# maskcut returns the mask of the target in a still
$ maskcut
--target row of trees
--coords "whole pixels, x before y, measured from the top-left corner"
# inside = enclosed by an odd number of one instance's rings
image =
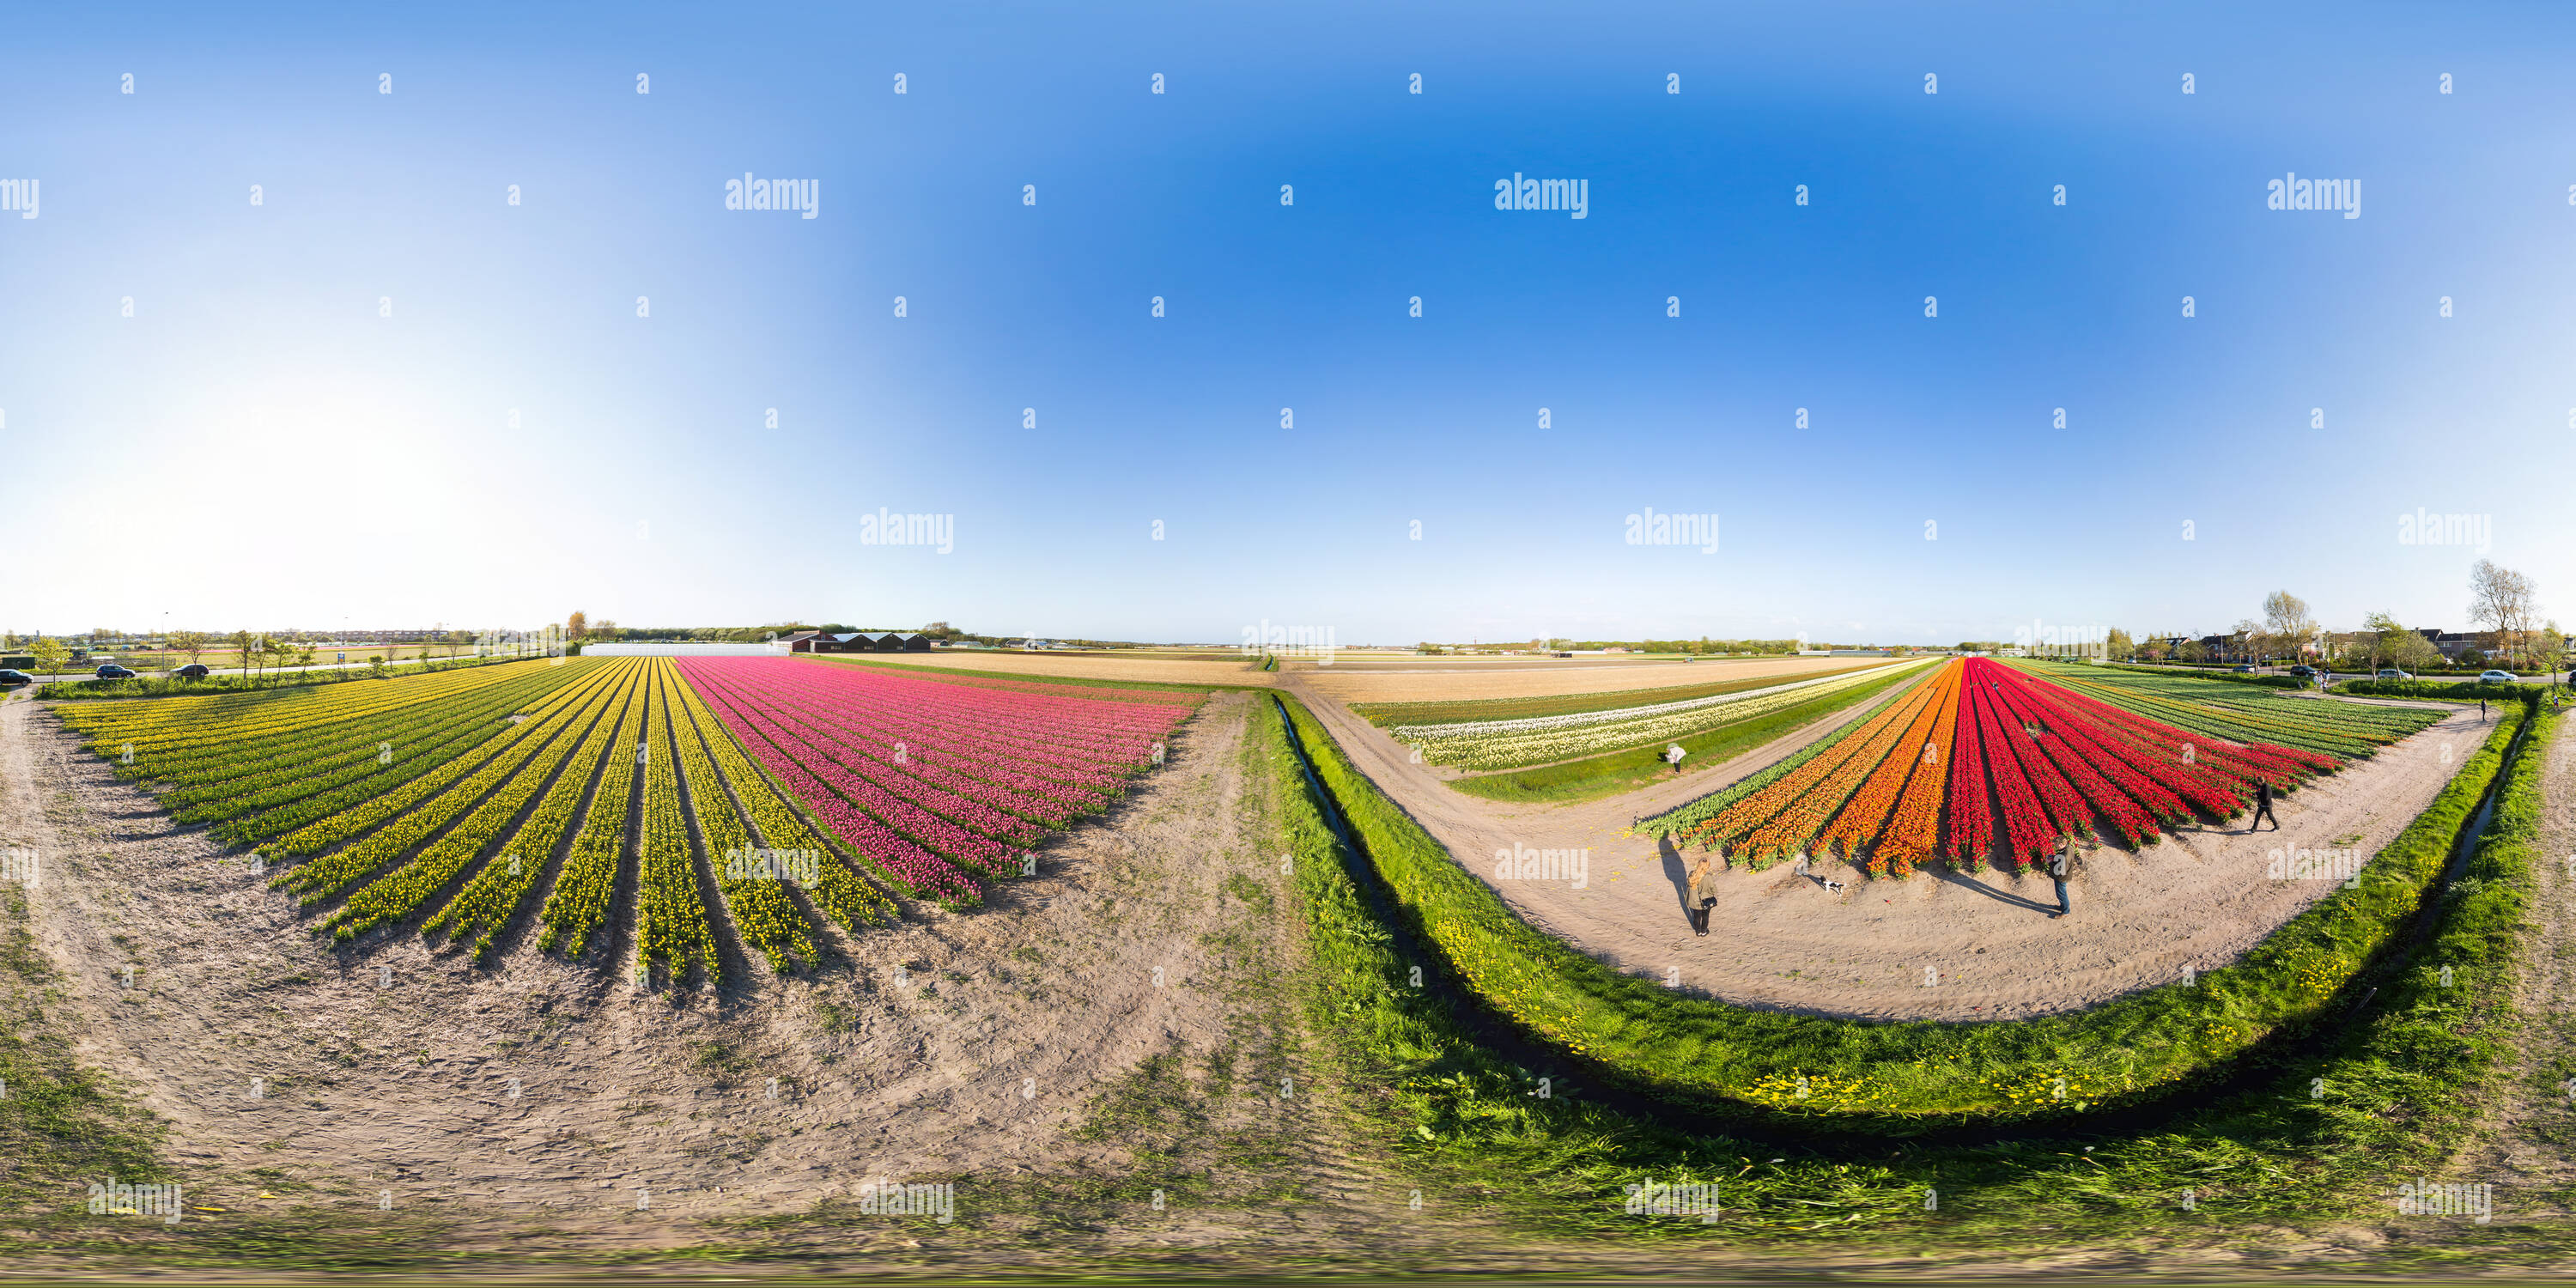
[[[2111,657],[2145,660],[2268,662],[2305,660],[2340,670],[2375,670],[2389,665],[2410,671],[2452,663],[2431,638],[2384,611],[2367,614],[2359,631],[2333,632],[2322,628],[2303,599],[2284,589],[2265,596],[2262,620],[2242,619],[2212,646],[2203,640],[2158,633],[2136,640],[2123,630],[2110,630],[2105,652]],[[2564,658],[2568,640],[2555,621],[2544,617],[2533,581],[2525,575],[2482,558],[2471,571],[2469,616],[2482,630],[2484,646],[2461,650],[2455,661],[2466,668],[2500,665],[2523,670],[2557,670]]]

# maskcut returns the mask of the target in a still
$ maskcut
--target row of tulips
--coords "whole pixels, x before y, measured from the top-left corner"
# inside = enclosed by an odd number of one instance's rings
[[[2015,866],[2050,850],[2059,831],[2049,817],[2022,766],[2019,752],[2007,738],[2005,722],[1998,714],[1989,686],[1971,685],[1969,691],[1972,712],[1986,753],[2005,843]],[[1971,868],[1984,861],[1990,851],[1954,845],[1950,854]]]
[[[425,933],[471,944],[477,962],[490,961],[498,936],[539,881],[553,855],[576,824],[580,809],[610,752],[621,746],[618,734],[626,712],[640,705],[642,669],[626,660],[626,678],[606,710],[597,719],[525,824],[458,894],[424,924]]]
[[[549,690],[502,686],[477,694],[450,713],[403,713],[404,717],[366,726],[357,732],[357,746],[316,746],[313,760],[185,790],[162,799],[181,821],[229,824],[217,834],[229,841],[248,841],[281,834],[375,797],[470,748],[509,732],[503,720]]]
[[[526,680],[533,668],[499,667],[440,673],[425,677],[420,688],[396,685],[331,685],[293,691],[292,699],[273,692],[181,696],[149,702],[100,704],[98,709],[63,713],[67,722],[102,741],[135,746],[139,777],[158,779],[186,776],[203,760],[222,765],[255,759],[272,751],[296,752],[332,726],[365,720],[395,710],[452,702],[462,695],[501,684]]]
[[[1644,830],[1731,851],[1758,868],[1796,854],[1838,853],[1878,874],[1904,875],[1935,858],[1973,867],[2001,849],[2016,865],[2044,857],[2070,837],[2090,836],[2101,826],[2122,845],[2139,846],[2190,820],[2231,818],[2242,810],[2258,783],[2284,789],[2337,765],[2332,755],[2291,745],[2214,737],[2149,718],[2139,708],[2180,701],[2160,693],[2105,694],[2119,686],[2059,683],[2060,671],[1966,658],[1949,662],[1869,716],[1768,772],[1645,824]],[[2387,737],[2426,722],[2421,718],[2345,720],[2338,714],[2264,710],[2219,721],[2233,728],[2327,726]]]
[[[406,918],[507,836],[516,836],[511,825],[604,720],[613,719],[624,686],[613,684],[601,688],[590,700],[547,723],[543,745],[497,778],[489,792],[459,821],[393,871],[357,890],[321,925],[343,943],[374,927]],[[523,872],[533,864],[524,851],[511,854],[503,866],[517,865]]]
[[[757,846],[707,748],[704,734],[688,705],[675,700],[670,712],[691,808],[703,838],[708,862],[739,936],[764,956],[774,973],[785,974],[799,963],[814,961],[815,954],[806,919],[775,874],[744,861]],[[675,699],[686,692],[686,685],[676,682],[667,687]]]
[[[906,894],[955,906],[970,906],[981,901],[980,890],[956,865],[918,845],[852,804],[807,768],[793,749],[802,746],[791,739],[784,745],[770,736],[776,727],[718,696],[710,698],[710,705],[751,757],[779,782],[822,824],[890,884]]]
[[[996,874],[1013,867],[1013,856],[1006,845],[965,828],[911,804],[829,757],[808,739],[770,719],[766,713],[752,708],[719,691],[711,696],[719,710],[736,719],[763,742],[798,760],[806,778],[826,787],[832,800],[805,799],[807,805],[820,811],[835,804],[852,807],[907,844],[962,868]]]
[[[588,810],[558,875],[539,912],[539,947],[546,951],[561,950],[566,957],[581,958],[606,925],[615,886],[625,853],[633,790],[649,712],[649,691],[638,681],[619,721],[613,745],[604,753],[602,769]]]
[[[519,772],[522,766],[564,727],[573,714],[607,688],[614,673],[600,670],[578,685],[572,686],[497,742],[493,755],[463,755],[383,799],[304,828],[279,842],[276,852],[288,856],[309,854],[363,832],[363,837],[328,851],[273,878],[271,885],[297,891],[307,906],[344,891],[433,836]]]
[[[1122,777],[1109,769],[1076,768],[1070,774],[1083,780],[1078,786],[1039,776],[1024,762],[986,752],[981,744],[958,742],[955,735],[939,730],[888,724],[863,704],[837,701],[788,675],[754,693],[717,672],[702,671],[692,676],[693,682],[750,700],[765,714],[834,752],[897,767],[946,796],[961,797],[987,809],[986,815],[950,814],[955,819],[999,834],[1016,826],[990,810],[1049,827],[1098,808]],[[937,812],[949,813],[926,799],[915,797]]]
[[[837,720],[846,717],[864,724],[873,736],[932,744],[954,755],[970,755],[969,748],[991,749],[993,764],[1022,764],[1046,779],[1113,788],[1191,708],[1184,704],[1154,705],[1103,702],[986,691],[925,680],[794,664],[729,658],[721,669],[711,660],[696,661],[693,677],[716,670],[759,683],[762,690],[803,698]]]
[[[701,733],[707,749],[767,849],[827,853],[833,851],[742,751],[740,746],[690,686],[680,688],[681,705]],[[891,900],[854,874],[846,864],[828,861],[817,865],[816,881],[805,893],[825,914],[851,932],[897,919],[897,910]]]
[[[1020,870],[1020,850],[1035,840],[1039,829],[1099,808],[1124,777],[1147,766],[1156,743],[1193,709],[1186,704],[1111,702],[968,686],[783,660],[690,658],[683,671],[738,740],[856,855],[910,893],[962,904],[981,899],[973,878],[1006,876]]]
[[[1815,845],[1828,854],[1836,850],[1857,857],[1866,849],[1883,853],[1894,843],[1889,834],[1891,817],[1910,778],[1940,781],[1940,764],[1947,746],[1934,744],[1935,733],[1947,725],[1958,689],[1959,667],[1944,664],[1929,683],[1926,700],[1880,762],[1863,779],[1837,818],[1817,836]]]
[[[653,659],[652,708],[647,715],[637,891],[637,946],[639,970],[661,965],[675,984],[688,977],[694,964],[702,964],[710,980],[719,973],[708,916],[694,869],[692,840],[679,790],[679,762],[672,733],[670,688],[682,681],[666,659]]]
[[[964,783],[973,781],[931,764],[928,746],[917,750],[901,740],[886,742],[849,736],[789,701],[761,705],[761,714],[797,736],[849,772],[900,799],[965,828],[1015,845],[1034,842],[1039,828],[1028,819],[930,781],[932,775]],[[746,693],[715,678],[699,682],[737,702],[748,701]],[[994,793],[1008,800],[1008,793]]]

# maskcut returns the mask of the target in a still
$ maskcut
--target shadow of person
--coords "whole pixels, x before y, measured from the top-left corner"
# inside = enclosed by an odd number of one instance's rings
[[[1689,862],[1669,836],[1658,837],[1657,846],[1664,874],[1674,887],[1676,903],[1684,911],[1686,923],[1689,915]]]
[[[1965,888],[2010,905],[2035,911],[2054,914],[2058,911],[2053,903],[2041,903],[1992,887],[1961,872],[1954,871],[1946,867],[1934,867],[1930,870],[1938,880]]]

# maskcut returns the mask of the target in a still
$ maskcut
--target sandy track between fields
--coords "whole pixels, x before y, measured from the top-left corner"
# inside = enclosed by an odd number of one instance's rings
[[[1241,883],[1277,888],[1273,842],[1245,775],[1247,695],[1219,695],[1171,740],[1171,759],[1108,815],[1049,842],[1041,874],[995,887],[987,910],[957,915],[909,904],[905,923],[839,942],[857,964],[804,978],[740,979],[672,1001],[627,987],[624,975],[539,955],[525,933],[494,969],[476,969],[405,930],[340,953],[308,933],[312,922],[194,827],[180,827],[31,702],[0,704],[0,841],[37,847],[43,867],[31,900],[39,945],[65,975],[63,1006],[84,1062],[113,1074],[174,1125],[169,1156],[192,1197],[239,1211],[307,1204],[373,1210],[385,1190],[399,1211],[542,1220],[561,1247],[693,1242],[702,1219],[801,1211],[877,1177],[957,1180],[960,1205],[973,1205],[977,1186],[1024,1174],[1130,1173],[1133,1132],[1089,1140],[1066,1134],[1094,1097],[1158,1056],[1174,1057],[1196,1103],[1166,1109],[1260,1135],[1310,1164],[1297,1184],[1359,1189],[1301,1099],[1282,1103],[1274,1089],[1297,1048],[1277,978],[1286,923]],[[1115,1244],[1274,1236],[1285,1247],[1357,1237],[1320,1210],[1309,1224],[1282,1234],[1210,1214],[1108,1237]]]
[[[2044,875],[1922,873],[1910,879],[1872,881],[1838,860],[1816,870],[1848,885],[1839,895],[1782,867],[1721,872],[1709,937],[1693,936],[1682,904],[1688,866],[1702,852],[1623,832],[1635,821],[1723,788],[1879,707],[1892,692],[1736,758],[1723,766],[1608,800],[1556,807],[1489,802],[1453,791],[1393,739],[1293,677],[1291,682],[1359,767],[1529,922],[1617,968],[1660,977],[1677,967],[1681,987],[1724,1001],[1845,1017],[1877,1019],[2013,1019],[2073,1010],[2230,962],[2333,888],[2333,882],[2268,880],[2269,850],[2350,846],[2365,860],[2412,823],[2492,728],[2469,709],[2279,800],[2280,832],[2244,833],[2242,820],[2211,829],[2190,828],[2135,853],[2108,847],[2086,848],[2071,888],[2073,915],[2053,920],[2054,887]],[[1588,849],[1588,885],[1491,878],[1497,849]]]

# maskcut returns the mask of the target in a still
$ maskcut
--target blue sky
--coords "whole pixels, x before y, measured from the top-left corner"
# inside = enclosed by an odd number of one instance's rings
[[[935,11],[275,7],[221,20],[178,6],[0,15],[0,177],[40,181],[39,217],[0,212],[0,432],[8,456],[0,628],[536,624],[578,608],[634,625],[805,620],[1228,643],[1256,621],[1331,627],[1341,642],[1701,635],[1927,642],[2002,637],[2026,623],[2219,630],[2286,586],[2339,626],[2383,608],[2412,623],[2465,628],[2467,567],[2483,553],[2536,578],[2544,605],[2576,622],[2576,513],[2550,481],[2575,443],[2576,11],[2531,7],[1687,6],[957,6]],[[2360,182],[2361,216],[2265,209],[2265,182],[2288,173]],[[817,181],[818,217],[724,209],[724,181],[745,174]],[[1646,510],[1719,515],[1720,550],[1627,545],[1626,517]],[[1583,178],[1588,215],[1493,209],[1497,177]],[[951,551],[862,544],[858,513],[954,515]],[[2400,544],[2399,513],[2486,515],[2490,549]]]

